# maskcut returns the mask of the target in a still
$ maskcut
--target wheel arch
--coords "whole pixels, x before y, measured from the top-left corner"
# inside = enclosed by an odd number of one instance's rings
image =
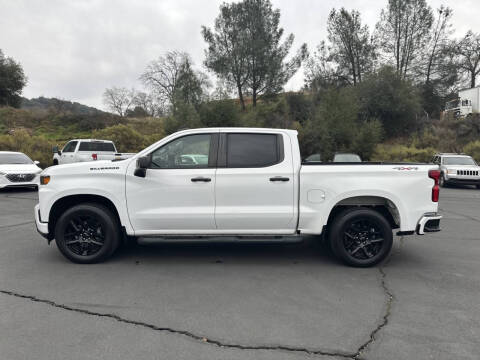
[[[105,197],[100,195],[86,194],[77,194],[75,195],[71,195],[65,196],[56,200],[52,206],[50,210],[49,215],[48,226],[50,234],[54,234],[56,223],[61,214],[66,210],[71,207],[79,204],[86,203],[100,204],[104,206],[110,210],[116,218],[121,227],[123,227],[122,221],[118,211],[114,203],[109,199]]]
[[[401,227],[401,212],[395,203],[389,198],[382,196],[375,196],[369,195],[367,196],[354,196],[345,198],[338,201],[333,206],[329,214],[326,225],[328,227],[336,216],[345,210],[358,207],[369,208],[378,212],[383,215],[390,224],[393,230]]]

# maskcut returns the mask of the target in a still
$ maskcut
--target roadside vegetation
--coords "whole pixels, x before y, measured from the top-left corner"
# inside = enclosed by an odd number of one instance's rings
[[[280,26],[280,10],[274,8],[269,0],[244,0],[239,2],[222,4],[214,24],[200,29],[206,45],[202,70],[192,60],[188,53],[172,50],[153,60],[139,75],[144,87],[142,91],[112,86],[104,91],[103,100],[108,112],[63,100],[41,98],[28,100],[20,97],[27,80],[20,65],[0,52],[0,150],[20,150],[47,166],[51,164],[51,147],[75,138],[98,138],[114,140],[121,152],[135,152],[171,133],[183,128],[222,126],[291,128],[298,130],[303,157],[317,152],[327,161],[336,152],[355,152],[365,160],[384,161],[429,161],[435,152],[467,152],[480,161],[480,114],[456,119],[441,114],[445,101],[456,98],[458,89],[475,86],[480,69],[480,35],[470,31],[458,40],[452,37],[452,10],[444,6],[434,9],[424,0],[388,0],[375,27],[371,29],[362,23],[361,14],[357,10],[331,9],[327,24],[327,38],[309,51],[304,43],[294,47],[294,35],[286,33]],[[301,67],[305,70],[304,88],[297,92],[284,92],[284,86]]]

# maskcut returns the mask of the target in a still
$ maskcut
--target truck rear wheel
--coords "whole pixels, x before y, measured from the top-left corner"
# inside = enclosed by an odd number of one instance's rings
[[[102,205],[91,203],[84,203],[72,207],[66,210],[58,220],[55,227],[55,238],[57,246],[63,255],[74,263],[96,263],[104,260],[111,256],[118,247],[119,243],[120,235],[118,223],[115,217],[109,209]]]
[[[367,267],[375,265],[387,257],[391,250],[393,242],[393,236],[391,226],[384,216],[378,212],[368,208],[360,207],[346,210],[338,215],[334,220],[329,231],[329,239],[331,248],[334,255],[339,259],[349,265],[357,267]]]

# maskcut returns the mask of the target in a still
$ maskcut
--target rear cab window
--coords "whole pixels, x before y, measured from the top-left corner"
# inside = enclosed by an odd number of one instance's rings
[[[225,143],[223,147],[224,148],[223,165],[221,156],[219,159],[219,167],[236,168],[254,168],[271,166],[282,162],[284,157],[283,150],[283,136],[279,134],[243,133],[226,133],[224,138]]]
[[[114,144],[109,142],[81,142],[79,147],[79,151],[100,152],[116,152],[116,150]]]

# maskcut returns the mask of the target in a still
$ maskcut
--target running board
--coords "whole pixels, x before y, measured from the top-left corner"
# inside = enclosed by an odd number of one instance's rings
[[[163,236],[142,236],[138,237],[138,241],[145,243],[153,243],[157,242],[168,243],[234,243],[238,242],[245,243],[295,243],[303,241],[303,237],[298,235],[279,236],[277,235],[244,235],[240,236],[224,235],[167,235]]]

